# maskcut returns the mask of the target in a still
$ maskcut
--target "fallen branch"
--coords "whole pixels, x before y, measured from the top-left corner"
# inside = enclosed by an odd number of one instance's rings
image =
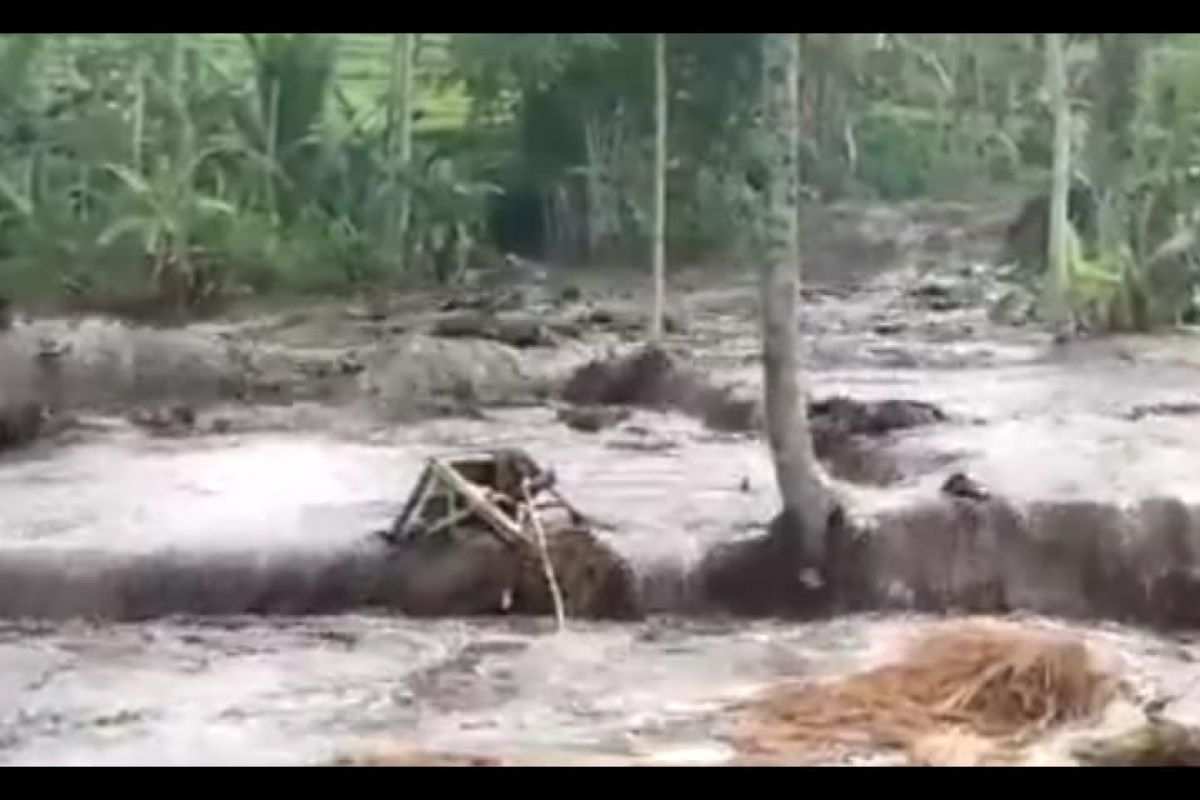
[[[528,540],[521,529],[496,508],[494,504],[488,501],[480,489],[463,478],[456,472],[437,460],[432,460],[430,467],[436,477],[463,497],[475,513],[484,519],[497,534],[509,544],[520,547],[529,545]]]
[[[407,537],[413,516],[419,514],[423,507],[428,493],[428,488],[433,476],[431,467],[428,463],[420,474],[413,490],[410,494],[403,509],[393,525],[393,533],[399,537]]]
[[[557,579],[549,553],[544,529],[536,512],[532,496],[529,490],[528,478],[521,481],[521,490],[525,502],[520,513],[528,515],[534,529],[537,541],[544,573],[551,596],[554,607],[557,629],[559,633],[565,632],[566,626],[566,618],[562,594]]]
[[[433,535],[455,526],[466,521],[474,516],[475,512],[469,508],[456,511],[452,508],[451,512],[441,520],[424,530],[423,535],[428,536]]]

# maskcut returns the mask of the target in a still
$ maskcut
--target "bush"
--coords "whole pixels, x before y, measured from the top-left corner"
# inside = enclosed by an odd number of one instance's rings
[[[864,182],[883,197],[890,200],[910,198],[929,191],[936,161],[938,142],[938,121],[932,113],[888,104],[877,104],[868,109],[857,129],[860,154],[859,176]]]

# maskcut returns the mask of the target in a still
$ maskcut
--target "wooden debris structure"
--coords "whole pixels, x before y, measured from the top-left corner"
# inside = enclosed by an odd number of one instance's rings
[[[490,536],[500,541],[516,566],[510,588],[500,606],[505,612],[554,613],[561,629],[567,616],[622,618],[638,617],[635,579],[623,560],[593,534],[585,517],[557,490],[554,472],[542,468],[524,451],[512,449],[428,460],[397,520],[384,538],[398,548],[439,541],[451,546],[467,537]]]

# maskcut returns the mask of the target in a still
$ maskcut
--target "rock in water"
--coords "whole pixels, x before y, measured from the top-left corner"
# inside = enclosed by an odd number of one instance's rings
[[[595,433],[607,428],[611,428],[628,419],[631,413],[627,408],[597,405],[571,406],[560,408],[557,413],[557,419],[573,430],[588,433]]]
[[[989,499],[990,494],[982,484],[965,473],[961,472],[955,472],[942,484],[941,491],[952,496],[973,500],[982,501]]]
[[[1155,766],[1200,767],[1200,730],[1162,719],[1150,719],[1143,725],[1115,736],[1103,739],[1095,739],[1081,744],[1073,749],[1072,755],[1084,765],[1118,767]]]
[[[151,409],[138,409],[132,412],[129,416],[130,421],[156,435],[169,436],[182,436],[195,430],[197,418],[194,409],[184,403],[178,403],[170,406]]]
[[[969,282],[942,277],[926,279],[910,290],[909,295],[924,307],[937,312],[958,310],[972,305],[975,301],[976,288]]]
[[[0,408],[0,452],[9,449],[13,449],[30,444],[42,433],[47,417],[45,407],[34,403],[25,403],[12,408]]]

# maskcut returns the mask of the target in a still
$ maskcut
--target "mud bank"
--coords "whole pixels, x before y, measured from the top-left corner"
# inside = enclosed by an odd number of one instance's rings
[[[1,397],[5,406],[34,402],[58,409],[95,408],[189,398],[199,405],[238,396],[246,390],[246,371],[230,344],[219,338],[188,331],[129,327],[97,318],[74,321],[46,320],[19,325],[0,336],[0,382],[6,387]]]
[[[129,620],[181,614],[305,614],[379,608],[411,614],[497,615],[508,567],[488,549],[436,552],[389,560],[385,551],[357,544],[371,529],[353,514],[323,517],[288,545],[273,540],[305,503],[397,503],[427,449],[506,442],[530,447],[561,473],[568,495],[610,522],[603,536],[635,573],[637,604],[607,617],[661,612],[823,615],[851,610],[1030,611],[1059,616],[1180,627],[1200,625],[1200,505],[1165,498],[1128,503],[1111,497],[1112,487],[1094,486],[1096,503],[1073,498],[1030,498],[1002,481],[988,502],[957,499],[935,493],[951,465],[885,490],[860,487],[874,502],[849,506],[865,515],[831,538],[824,590],[805,589],[782,536],[733,541],[777,508],[762,443],[745,436],[713,436],[679,414],[635,411],[630,429],[583,435],[554,424],[552,411],[497,412],[490,420],[397,428],[386,448],[272,443],[256,456],[251,437],[219,444],[147,445],[144,465],[126,472],[132,453],[98,445],[74,451],[78,460],[25,464],[9,473],[10,528],[25,543],[0,553],[0,616]],[[917,448],[939,431],[978,437],[978,427],[944,419],[934,406],[836,400],[811,404],[815,431],[828,424],[829,441],[866,442],[863,473],[901,446]],[[134,528],[173,548],[151,555],[120,552]],[[615,446],[636,439],[634,430],[652,430],[672,447],[633,454]],[[234,542],[257,538],[261,549],[211,553],[221,530]],[[53,547],[56,527],[84,532],[85,549]],[[691,395],[664,393],[668,405],[709,390],[697,372]],[[330,546],[316,553],[294,545],[311,537]],[[1158,424],[1153,420],[1121,421],[1121,426]],[[892,431],[906,434],[902,442],[888,441]],[[952,464],[974,472],[976,461]],[[1013,472],[991,465],[996,478]],[[172,485],[152,483],[174,474]],[[143,504],[148,485],[154,502]]]
[[[122,412],[166,404],[183,404],[194,410],[225,403],[277,406],[309,401],[335,407],[356,406],[381,419],[396,421],[479,412],[480,408],[541,402],[554,382],[587,357],[582,347],[517,349],[498,342],[479,339],[441,339],[418,332],[353,346],[301,347],[254,341],[234,329],[209,326],[175,330],[136,327],[98,318],[76,320],[39,320],[19,325],[0,335],[0,450],[26,445],[45,433],[69,426],[70,415],[79,412]]]
[[[1200,627],[1200,509],[1169,499],[1148,500],[1132,507],[1074,501],[1015,505],[999,499],[980,502],[948,498],[896,507],[831,533],[823,587],[813,588],[798,579],[797,562],[777,521],[763,537],[716,546],[694,565],[656,560],[639,563],[634,552],[627,555],[637,586],[616,582],[593,589],[586,606],[571,609],[576,617],[631,620],[653,613],[719,613],[812,618],[851,612],[900,611],[971,613],[1028,612],[1076,620],[1103,620],[1168,629]],[[521,568],[502,545],[485,539],[397,551],[369,538],[356,545],[324,549],[135,554],[25,548],[0,552],[0,618],[19,619],[133,621],[180,615],[296,615],[345,613],[376,609],[416,616],[489,616],[550,612],[541,582],[515,578]],[[623,549],[619,534],[612,539],[618,553]]]
[[[902,503],[830,532],[824,587],[810,590],[796,580],[796,563],[778,520],[767,535],[755,540],[719,547],[710,553],[695,580],[699,593],[698,604],[742,613],[816,615],[857,610],[907,610],[979,613],[1023,611],[1074,619],[1099,619],[1169,628],[1200,627],[1200,509],[1171,498],[1149,499],[1133,505],[1077,501],[1047,501],[1017,505],[999,498],[981,501],[945,497]]]
[[[617,357],[591,361],[572,372],[559,391],[566,402],[604,406],[624,406],[681,412],[697,419],[706,426],[720,432],[758,434],[763,430],[762,401],[744,386],[719,384],[682,356],[654,346],[637,348]],[[891,433],[947,421],[948,415],[932,403],[899,399],[864,402],[845,396],[837,395],[808,401],[808,416],[816,454],[838,478],[858,483],[884,485],[902,478],[900,470],[881,449],[870,442]]]
[[[32,619],[54,621],[78,619],[107,622],[134,622],[179,615],[198,616],[260,615],[277,616],[323,615],[381,610],[417,617],[455,617],[548,614],[553,610],[542,579],[497,540],[481,536],[449,544],[434,542],[390,547],[372,537],[355,546],[320,550],[229,551],[225,553],[168,551],[151,554],[129,554],[33,549],[0,551],[0,619]],[[641,614],[635,590],[623,575],[611,570],[594,576],[585,587],[581,579],[563,581],[563,590],[573,616],[595,619],[637,619]],[[578,543],[550,539],[550,556],[560,573],[570,575],[568,562],[580,548]]]

